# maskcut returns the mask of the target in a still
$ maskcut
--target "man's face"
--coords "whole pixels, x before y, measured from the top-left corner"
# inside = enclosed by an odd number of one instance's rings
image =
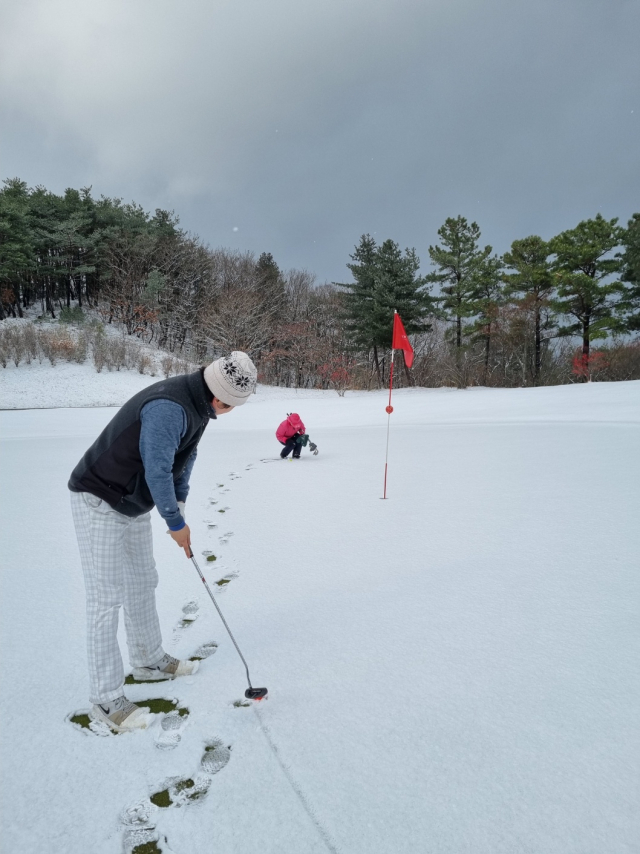
[[[212,406],[217,416],[228,413],[234,409],[234,407],[230,405],[224,403],[214,396],[212,402]]]

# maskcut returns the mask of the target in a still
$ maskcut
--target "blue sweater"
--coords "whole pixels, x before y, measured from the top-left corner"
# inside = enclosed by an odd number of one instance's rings
[[[171,531],[181,530],[186,524],[177,504],[178,501],[185,502],[189,492],[189,480],[197,454],[197,448],[191,454],[181,476],[174,482],[172,472],[176,450],[187,429],[187,419],[185,411],[181,405],[173,401],[162,399],[149,401],[141,410],[141,427],[139,447],[144,467],[145,478],[155,505]]]

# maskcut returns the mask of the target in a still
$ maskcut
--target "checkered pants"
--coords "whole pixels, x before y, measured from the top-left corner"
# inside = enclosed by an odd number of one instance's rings
[[[123,693],[124,675],[123,664],[117,638],[119,608],[123,606],[126,633],[130,662],[133,667],[153,665],[163,656],[161,633],[155,602],[155,589],[159,581],[152,550],[152,532],[149,512],[137,518],[126,517],[92,494],[71,492],[72,511],[85,583],[87,614],[87,645],[91,703],[104,703],[115,699]]]

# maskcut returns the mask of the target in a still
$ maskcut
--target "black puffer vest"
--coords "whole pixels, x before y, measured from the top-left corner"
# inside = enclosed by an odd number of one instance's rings
[[[72,473],[68,485],[73,492],[88,492],[107,502],[112,508],[129,517],[136,517],[151,510],[154,505],[145,477],[139,446],[141,427],[140,411],[148,402],[158,399],[170,400],[182,405],[187,417],[187,429],[176,452],[172,471],[174,480],[180,477],[191,454],[198,444],[211,418],[216,418],[210,404],[213,396],[206,384],[201,371],[175,377],[155,383],[132,397],[118,412],[84,455]]]

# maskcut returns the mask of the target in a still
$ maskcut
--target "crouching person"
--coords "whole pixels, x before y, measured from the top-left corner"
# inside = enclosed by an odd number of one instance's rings
[[[300,459],[302,448],[308,445],[310,450],[314,455],[318,454],[317,445],[310,441],[309,435],[305,433],[305,427],[300,417],[297,413],[290,413],[287,417],[278,427],[276,433],[276,437],[280,443],[284,446],[280,454],[281,459],[287,459],[292,451],[292,459]]]
[[[158,578],[153,553],[150,511],[155,506],[165,521],[173,539],[189,558],[191,554],[190,530],[184,519],[184,506],[199,442],[209,422],[245,403],[256,384],[256,369],[247,354],[237,351],[193,373],[156,382],[125,403],[75,467],[68,484],[85,585],[87,613],[87,645],[92,719],[106,723],[115,733],[147,727],[150,714],[124,696],[124,669],[117,638],[119,611],[122,605],[129,656],[134,678],[143,681],[170,679],[196,672],[198,662],[175,659],[163,650],[155,597]]]
[[[285,459],[292,453],[292,459],[299,459],[303,445],[303,438],[305,434],[305,427],[300,417],[297,413],[290,413],[287,417],[278,427],[276,433],[276,437],[280,443],[284,446],[280,454],[281,458]]]

